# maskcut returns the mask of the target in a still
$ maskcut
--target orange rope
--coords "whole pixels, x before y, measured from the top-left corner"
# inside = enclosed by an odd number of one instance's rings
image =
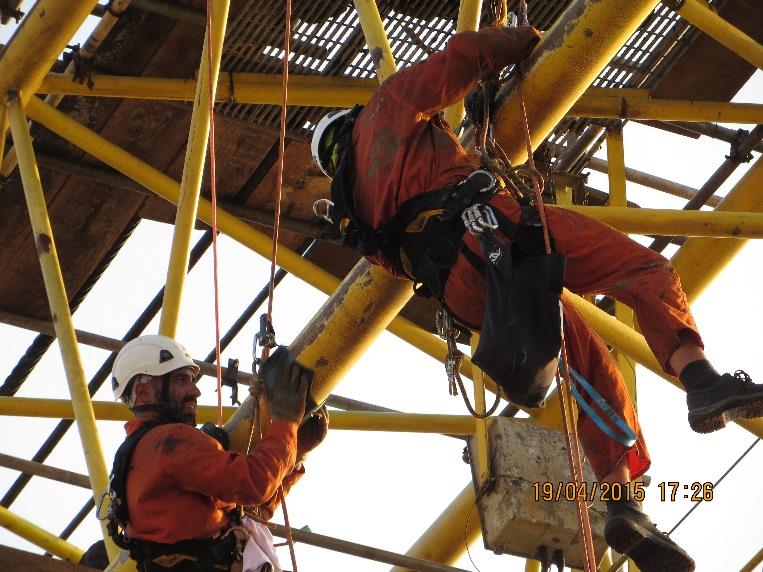
[[[562,339],[562,358],[565,369],[565,375],[561,376],[558,368],[556,377],[560,395],[560,400],[565,438],[571,475],[578,491],[583,490],[583,476],[582,461],[580,455],[580,446],[572,408],[572,400],[569,382],[570,377],[567,364],[566,345]],[[538,174],[534,163],[529,126],[522,90],[522,84],[520,80],[517,85],[517,90],[523,122],[528,164],[531,168],[535,203],[543,226],[545,250],[547,254],[551,253],[550,240],[544,204],[542,198]],[[596,572],[596,562],[588,510],[585,500],[577,494],[576,503],[580,538],[584,562],[584,568],[586,572]]]
[[[208,73],[208,102],[210,119],[209,140],[210,174],[210,189],[212,208],[212,234],[213,268],[214,306],[215,330],[215,352],[217,387],[217,399],[218,425],[223,426],[222,385],[220,318],[219,303],[219,282],[217,236],[217,200],[216,177],[215,148],[214,99],[214,94],[212,78],[212,0],[206,0],[207,57]]]
[[[279,237],[285,149],[288,89],[291,19],[292,7],[291,0],[286,0],[285,13],[284,42],[284,49],[282,79],[282,93],[279,140],[279,152],[277,166],[276,196],[274,218],[270,276],[268,291],[268,301],[267,314],[272,322],[273,300],[274,295],[277,251]],[[278,493],[281,503],[292,565],[293,572],[298,572],[296,557],[287,508],[282,486],[279,486]],[[267,344],[263,349],[262,360],[266,360],[269,356],[270,348]]]

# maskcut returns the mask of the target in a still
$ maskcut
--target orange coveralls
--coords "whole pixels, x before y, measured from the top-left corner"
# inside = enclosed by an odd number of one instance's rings
[[[229,521],[228,513],[237,503],[250,506],[259,504],[262,516],[269,518],[277,506],[277,488],[283,482],[285,492],[302,476],[304,468],[295,471],[297,424],[287,420],[275,420],[250,455],[224,451],[217,441],[191,426],[178,423],[162,425],[150,430],[139,442],[133,454],[128,472],[126,489],[129,517],[127,533],[130,537],[167,544],[193,539],[208,539],[216,536],[227,528]],[[144,421],[133,420],[124,425],[128,435],[132,434]]]
[[[380,87],[357,118],[352,137],[354,149],[354,194],[359,217],[376,229],[385,226],[404,201],[425,192],[449,187],[464,179],[480,165],[464,149],[438,111],[463,99],[484,76],[525,59],[538,39],[538,32],[529,26],[510,29],[494,27],[455,35],[442,51],[389,77]],[[685,338],[702,345],[677,275],[664,257],[641,246],[615,230],[588,217],[560,209],[546,209],[548,226],[558,252],[566,256],[565,285],[579,294],[604,293],[633,307],[647,341],[667,373],[669,356]],[[633,479],[648,469],[650,460],[641,429],[618,368],[602,340],[567,302],[564,323],[570,365],[586,378],[637,434],[637,443],[629,449],[609,438],[581,411],[579,430],[582,443],[597,478],[604,477],[626,454]],[[461,253],[452,269],[445,290],[445,303],[462,323],[481,324],[486,295],[483,277]],[[519,221],[519,205],[505,190],[491,199],[491,204],[513,221]],[[463,245],[484,259],[476,239],[466,232]],[[392,263],[378,255],[369,258],[400,278]]]

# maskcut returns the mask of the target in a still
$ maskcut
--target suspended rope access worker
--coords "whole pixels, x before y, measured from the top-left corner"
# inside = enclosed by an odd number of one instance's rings
[[[413,280],[418,290],[438,298],[459,322],[473,331],[483,330],[482,344],[488,324],[494,333],[509,328],[509,318],[497,325],[483,271],[487,261],[478,233],[466,232],[470,220],[461,221],[461,214],[496,219],[492,235],[505,242],[514,237],[512,254],[519,260],[534,246],[524,239],[537,224],[529,210],[512,193],[496,184],[491,173],[480,170],[479,159],[467,153],[439,112],[466,97],[482,79],[528,57],[540,35],[530,26],[513,27],[490,27],[454,35],[444,50],[387,78],[364,108],[329,112],[317,125],[312,140],[313,157],[320,168],[332,181],[331,201],[316,202],[316,213],[329,220],[345,245],[351,246],[398,278]],[[577,294],[606,294],[632,307],[650,347],[667,373],[677,375],[687,391],[690,426],[699,433],[717,430],[735,418],[751,418],[763,415],[763,386],[753,384],[745,373],[719,375],[704,356],[703,345],[678,277],[665,258],[591,218],[564,209],[546,209],[546,223],[556,256],[564,257],[567,265],[540,271],[538,288],[556,296],[556,322],[562,284]],[[586,411],[581,411],[578,428],[584,449],[598,480],[628,484],[646,471],[651,462],[639,423],[619,370],[604,343],[568,302],[562,300],[564,333],[569,365],[594,388],[636,436],[633,443],[610,438]],[[639,502],[629,499],[609,503],[605,537],[616,551],[630,555],[642,570],[694,570],[694,561],[646,517]],[[511,400],[521,405],[539,406],[552,380],[539,383],[533,375],[506,380],[498,368],[503,343],[508,353],[514,340],[501,337],[487,342],[500,348],[479,365],[492,376]],[[520,329],[532,330],[548,316],[522,321]],[[491,210],[474,212],[473,205],[486,204]],[[498,250],[487,259],[491,263],[502,256]],[[519,302],[520,313],[534,306]],[[515,264],[518,277],[522,266]]]
[[[116,543],[129,551],[141,572],[200,572],[227,571],[242,556],[272,567],[264,569],[280,571],[269,533],[263,537],[263,527],[242,526],[237,506],[251,507],[262,520],[271,518],[278,505],[277,489],[282,485],[284,494],[304,475],[303,459],[327,436],[328,420],[325,410],[320,410],[297,429],[304,416],[308,382],[301,368],[282,368],[268,405],[272,421],[263,437],[248,455],[227,451],[229,437],[223,429],[209,423],[196,430],[196,403],[200,393],[195,381],[200,370],[184,348],[173,339],[159,335],[147,335],[132,340],[121,349],[114,363],[112,385],[115,398],[127,403],[136,418],[126,424],[127,438],[116,454],[112,477],[108,529]],[[259,564],[248,568],[260,570]]]

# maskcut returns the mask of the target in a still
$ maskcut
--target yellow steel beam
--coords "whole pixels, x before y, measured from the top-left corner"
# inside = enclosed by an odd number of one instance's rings
[[[763,46],[746,34],[719,16],[707,3],[700,0],[665,0],[666,4],[675,10],[686,20],[726,47],[758,68],[763,70]]]
[[[0,98],[4,99],[7,92],[12,90],[21,94],[24,103],[32,96],[45,75],[51,68],[74,34],[90,13],[98,0],[38,0],[34,5],[8,43],[0,52]],[[0,123],[0,140],[6,137],[6,129]],[[0,165],[2,157],[0,153]]]
[[[690,302],[694,301],[717,275],[746,244],[745,240],[732,241],[702,238],[694,238],[687,241],[670,260],[681,277],[682,285]],[[763,193],[759,192],[763,184],[763,157],[759,157],[716,208],[717,211],[763,211]]]
[[[477,484],[480,489],[486,484],[490,475],[488,441],[488,428],[486,419],[474,419],[475,429],[474,437],[472,441],[473,446],[472,450],[474,454],[471,457]],[[474,367],[473,372],[474,402],[474,410],[479,414],[484,414],[487,410],[485,396],[485,374],[478,368]],[[479,342],[479,338],[476,334],[471,337],[471,350],[473,355],[477,348]]]
[[[196,82],[190,79],[102,75],[92,75],[93,87],[76,82],[70,74],[49,73],[36,91],[41,94],[49,94],[155,100],[184,101],[194,101]],[[288,105],[350,108],[357,104],[365,104],[377,89],[379,83],[375,80],[341,77],[290,75],[288,98]],[[279,105],[281,101],[281,75],[271,74],[221,71],[222,76],[218,79],[215,97],[216,101],[254,104]],[[582,100],[606,98],[619,102],[621,98],[636,99],[649,99],[649,90],[640,89],[587,88]]]
[[[582,98],[572,106],[568,115],[578,117],[596,118],[654,120],[670,121],[763,124],[763,105],[751,103],[733,103],[702,101],[680,101],[622,97],[598,97],[593,96]]]
[[[608,128],[606,134],[606,141],[607,159],[609,167],[608,173],[609,191],[609,196],[608,207],[627,207],[625,165],[622,123],[616,127]]]
[[[209,103],[214,102],[214,89],[217,85],[224,37],[228,15],[229,0],[219,0],[212,4],[211,25],[207,30],[200,62],[198,78],[182,177],[169,263],[159,327],[159,333],[174,338],[176,334],[182,296],[187,270],[191,239],[196,220],[209,137],[211,116]]]
[[[468,415],[422,414],[389,412],[342,411],[330,411],[331,419],[330,426],[332,430],[382,431],[424,433],[435,433],[453,435],[471,435],[475,433],[475,419]],[[70,400],[12,397],[0,397],[0,416],[9,416],[64,419],[73,419],[73,405]],[[102,421],[127,421],[134,417],[124,403],[108,402],[92,402],[95,418]],[[200,423],[217,421],[217,406],[198,405],[196,420]],[[223,407],[223,419],[228,419],[237,411],[236,407]]]
[[[97,3],[97,0],[38,0],[24,19],[22,23],[0,54],[0,94],[4,97],[9,90],[20,92],[24,103],[33,95],[45,75],[51,68],[69,41]]]
[[[690,211],[667,209],[656,209],[617,207],[594,207],[575,205],[548,205],[549,208],[562,208],[578,212],[605,223],[625,233],[632,234],[667,236],[679,235],[684,236],[726,238],[763,238],[763,213],[730,211]],[[722,246],[728,242],[744,244],[744,241],[718,241]]]
[[[375,0],[353,0],[364,35],[368,49],[375,66],[378,80],[380,84],[398,70]]]
[[[460,3],[456,27],[456,33],[469,30],[474,31],[478,30],[482,4],[482,0],[461,0]],[[444,116],[447,123],[454,129],[459,125],[465,116],[464,104],[463,100],[445,109]]]
[[[608,208],[627,208],[625,162],[622,123],[616,126],[608,128],[606,133],[609,189],[609,195]],[[617,362],[632,401],[636,405],[636,386],[635,363],[620,350],[615,350],[613,354]],[[615,316],[620,322],[629,327],[633,327],[634,323],[633,309],[619,302],[615,302]]]
[[[19,98],[10,94],[8,109],[11,130],[17,154],[24,192],[46,291],[58,341],[84,455],[96,503],[106,491],[109,480],[82,365],[56,249],[27,123]],[[101,526],[109,556],[115,555],[118,550],[111,540],[102,521]]]
[[[575,0],[545,34],[529,58],[522,65],[521,92],[525,102],[533,150],[538,146],[565,116],[576,101],[581,97],[597,76],[658,3],[658,0],[632,0],[628,2],[592,2],[585,0]],[[509,92],[495,115],[495,136],[513,163],[518,165],[527,159],[522,126],[523,122],[517,85],[508,86]]]
[[[47,531],[5,508],[6,507],[0,506],[0,526],[5,528],[51,554],[74,564],[78,564],[84,554],[84,551],[70,543]]]
[[[92,76],[93,89],[74,81],[70,74],[47,74],[37,93],[53,93],[63,95],[190,101],[194,98],[196,82],[190,79],[97,75]],[[290,75],[287,104],[291,105],[351,108],[356,104],[365,104],[378,87],[377,80],[340,77]],[[225,102],[280,105],[282,94],[282,82],[280,74],[238,73],[222,71],[216,87],[216,101]]]

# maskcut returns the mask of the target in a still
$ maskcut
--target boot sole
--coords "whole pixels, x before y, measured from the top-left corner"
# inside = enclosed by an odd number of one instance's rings
[[[701,408],[688,414],[688,418],[689,424],[693,431],[704,434],[713,432],[724,428],[727,424],[739,418],[755,418],[763,416],[763,396],[747,403],[739,404],[738,398],[733,397],[714,405],[709,411],[702,411],[706,408]]]
[[[637,565],[642,572],[694,572],[696,563],[686,554],[681,552],[680,548],[667,545],[637,523],[629,522],[624,519],[617,519],[612,525],[608,526],[605,534],[606,540],[610,547],[619,553],[628,555]]]

